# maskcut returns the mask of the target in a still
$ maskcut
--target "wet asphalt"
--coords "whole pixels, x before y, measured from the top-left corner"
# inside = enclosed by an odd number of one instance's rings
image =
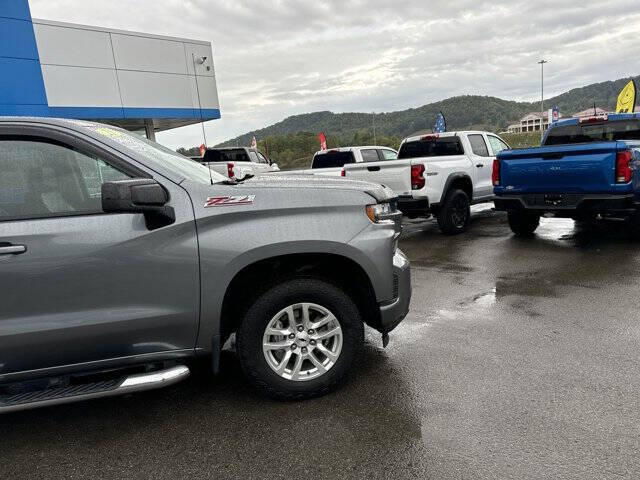
[[[41,478],[161,478],[317,478],[424,478],[443,479],[512,478],[516,479],[559,478],[640,478],[640,367],[638,362],[640,338],[640,244],[630,241],[622,224],[575,225],[572,220],[544,219],[534,239],[513,238],[503,214],[478,206],[468,233],[455,237],[442,237],[432,220],[408,220],[400,245],[412,261],[413,297],[410,315],[392,334],[389,348],[383,349],[378,335],[368,330],[364,358],[344,388],[324,398],[300,403],[280,403],[258,396],[244,381],[234,353],[225,352],[222,375],[213,380],[203,367],[184,383],[163,390],[0,416],[0,479]]]

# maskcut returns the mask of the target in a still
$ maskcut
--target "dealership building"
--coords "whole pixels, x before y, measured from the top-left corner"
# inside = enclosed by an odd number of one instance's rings
[[[220,113],[211,43],[202,41],[35,19],[31,17],[28,0],[0,0],[0,115],[58,117],[93,120],[118,126],[145,134],[149,138],[155,139],[155,132],[220,118]]]

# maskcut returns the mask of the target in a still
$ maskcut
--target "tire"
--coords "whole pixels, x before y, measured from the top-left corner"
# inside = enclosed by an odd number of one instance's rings
[[[540,221],[540,216],[536,214],[517,212],[508,212],[508,222],[511,229],[516,236],[527,237],[531,237],[539,225]]]
[[[453,189],[448,192],[437,216],[437,220],[439,228],[444,235],[453,235],[461,233],[467,229],[470,218],[470,201],[468,196],[463,190]]]
[[[293,278],[276,285],[257,297],[249,307],[236,334],[236,346],[242,369],[252,385],[267,396],[282,400],[301,400],[325,395],[342,383],[361,354],[364,342],[364,324],[359,311],[353,300],[336,286],[323,280],[312,278]],[[296,331],[302,324],[301,316],[302,306],[294,308],[295,325],[290,324],[288,307],[308,303],[310,321],[317,322],[323,318],[330,318],[325,312],[332,314],[335,320],[326,325],[320,326],[314,331],[307,328],[311,323],[305,324],[302,332]],[[327,334],[331,330],[336,331],[337,324],[342,335],[323,340],[317,340],[307,334],[313,331],[315,336]],[[287,335],[275,335],[267,337],[267,326],[274,326]],[[288,345],[279,349],[263,350],[263,343]],[[310,360],[311,354],[316,361],[327,363],[325,372]],[[339,351],[334,361],[322,351]],[[298,357],[302,358],[299,374],[295,374]],[[286,362],[279,374],[275,368]],[[290,336],[295,331],[296,338],[292,340]],[[308,338],[297,338],[304,335]]]

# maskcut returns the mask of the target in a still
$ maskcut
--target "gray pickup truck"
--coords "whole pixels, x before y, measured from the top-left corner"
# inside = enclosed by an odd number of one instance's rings
[[[218,371],[221,348],[234,332],[239,361],[250,382],[265,393],[280,399],[303,399],[328,393],[347,375],[363,346],[364,323],[381,332],[386,344],[388,333],[407,315],[411,292],[408,260],[396,246],[401,227],[394,194],[382,186],[337,178],[269,176],[236,182],[154,143],[117,128],[88,122],[51,119],[0,118],[0,412],[139,391],[173,384],[189,375],[190,362],[198,357],[209,358],[214,373]]]

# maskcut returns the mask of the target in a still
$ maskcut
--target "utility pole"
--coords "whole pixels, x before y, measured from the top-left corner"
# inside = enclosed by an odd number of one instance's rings
[[[541,66],[541,112],[540,129],[541,143],[544,135],[544,127],[543,129],[544,123],[544,64],[549,62],[543,59],[538,62]]]

